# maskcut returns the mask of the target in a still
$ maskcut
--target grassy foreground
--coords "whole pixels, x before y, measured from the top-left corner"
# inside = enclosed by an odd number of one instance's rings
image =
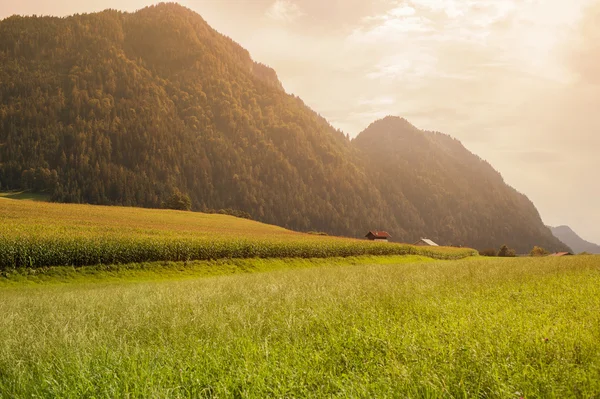
[[[0,270],[16,268],[37,268],[49,266],[69,266],[104,265],[162,261],[184,261],[232,258],[317,258],[371,255],[420,255],[443,259],[458,259],[477,254],[475,250],[454,248],[420,248],[407,245],[378,243],[334,237],[324,237],[294,232],[278,227],[228,216],[176,211],[133,208],[62,204],[14,200],[0,197]]]
[[[0,289],[0,397],[193,398],[337,397],[492,398],[593,398],[600,393],[600,256],[560,258],[492,259],[475,258],[457,261],[402,264],[327,266],[181,281],[52,285]]]

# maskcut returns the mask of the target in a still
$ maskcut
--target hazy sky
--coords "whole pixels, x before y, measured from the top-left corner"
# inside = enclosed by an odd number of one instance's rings
[[[231,37],[250,51],[254,59],[272,66],[277,72],[286,90],[297,95],[337,127],[354,136],[375,120],[388,114],[403,116],[420,128],[451,134],[501,172],[508,183],[527,195],[536,205],[546,223],[552,225],[567,224],[586,239],[600,243],[600,0],[180,0],[181,4],[198,12],[217,30]],[[132,11],[151,4],[152,0],[22,0],[16,1],[0,0],[0,18],[15,14],[64,15],[113,8]]]

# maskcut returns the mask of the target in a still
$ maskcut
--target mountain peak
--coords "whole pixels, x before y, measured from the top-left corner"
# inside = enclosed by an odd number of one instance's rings
[[[502,242],[522,253],[528,253],[535,244],[553,251],[567,251],[567,247],[557,239],[546,229],[533,203],[505,183],[500,174],[487,163],[469,151],[457,140],[445,134],[420,130],[402,117],[389,116],[373,123],[352,142],[369,162],[367,170],[377,186],[384,188],[381,193],[383,201],[389,204],[395,218],[403,228],[409,231],[405,236],[420,237],[427,236],[436,242],[458,245],[469,245],[481,249],[500,246]],[[503,220],[514,221],[510,225]]]
[[[577,253],[586,252],[591,253],[600,254],[600,245],[595,244],[587,241],[580,237],[573,229],[565,225],[550,228],[554,236],[570,247]]]
[[[408,120],[399,116],[395,116],[389,115],[381,119],[377,120],[370,125],[370,127],[384,126],[388,128],[406,128],[418,130],[415,126],[411,124]]]
[[[372,140],[381,141],[395,141],[399,139],[419,140],[424,138],[423,132],[413,125],[406,119],[398,116],[387,116],[372,123],[362,132],[356,138],[357,143],[365,143]]]

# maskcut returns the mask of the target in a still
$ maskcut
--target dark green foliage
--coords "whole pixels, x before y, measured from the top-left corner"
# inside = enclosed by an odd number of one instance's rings
[[[176,210],[180,210],[187,211],[191,210],[191,201],[189,196],[178,191],[173,193],[163,205],[163,208]]]
[[[486,249],[479,252],[479,253],[481,256],[494,257],[498,256],[498,251],[492,248],[488,249]]]
[[[39,167],[37,168],[31,168],[23,171],[21,177],[21,188],[26,190],[29,189],[35,192],[42,192],[47,191],[52,192],[55,190],[58,183],[58,176],[56,170],[49,171],[49,169]]]
[[[497,255],[499,257],[515,257],[516,255],[516,251],[513,249],[509,249],[506,245],[502,245]]]
[[[504,245],[503,244],[498,252],[497,256],[502,257],[507,257],[509,252],[508,246]]]
[[[535,242],[557,251],[564,248],[552,239],[532,204],[525,197],[506,186],[494,170],[448,137],[409,130],[410,135],[384,139],[365,131],[353,145],[343,133],[336,130],[295,96],[285,94],[274,70],[253,61],[245,49],[211,29],[200,16],[176,4],[160,4],[131,14],[112,11],[64,18],[12,17],[0,22],[0,186],[5,190],[30,189],[49,193],[55,201],[159,208],[171,202],[174,188],[188,196],[193,210],[234,209],[239,215],[301,231],[322,231],[332,234],[359,237],[376,227],[389,231],[396,241],[412,242],[423,235],[439,243],[485,248],[506,242],[526,252]],[[177,202],[176,209],[188,208],[187,201]]]
[[[252,216],[248,213],[243,211],[232,209],[222,209],[220,210],[215,213],[220,214],[228,215],[236,217],[241,218],[252,220]]]

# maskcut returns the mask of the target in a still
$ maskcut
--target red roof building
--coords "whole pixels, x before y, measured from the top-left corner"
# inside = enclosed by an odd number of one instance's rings
[[[560,253],[555,253],[548,256],[555,257],[572,256],[573,254],[569,252],[558,252]]]
[[[391,238],[390,234],[384,231],[369,231],[367,235],[365,237],[370,240],[375,241],[387,241]]]

